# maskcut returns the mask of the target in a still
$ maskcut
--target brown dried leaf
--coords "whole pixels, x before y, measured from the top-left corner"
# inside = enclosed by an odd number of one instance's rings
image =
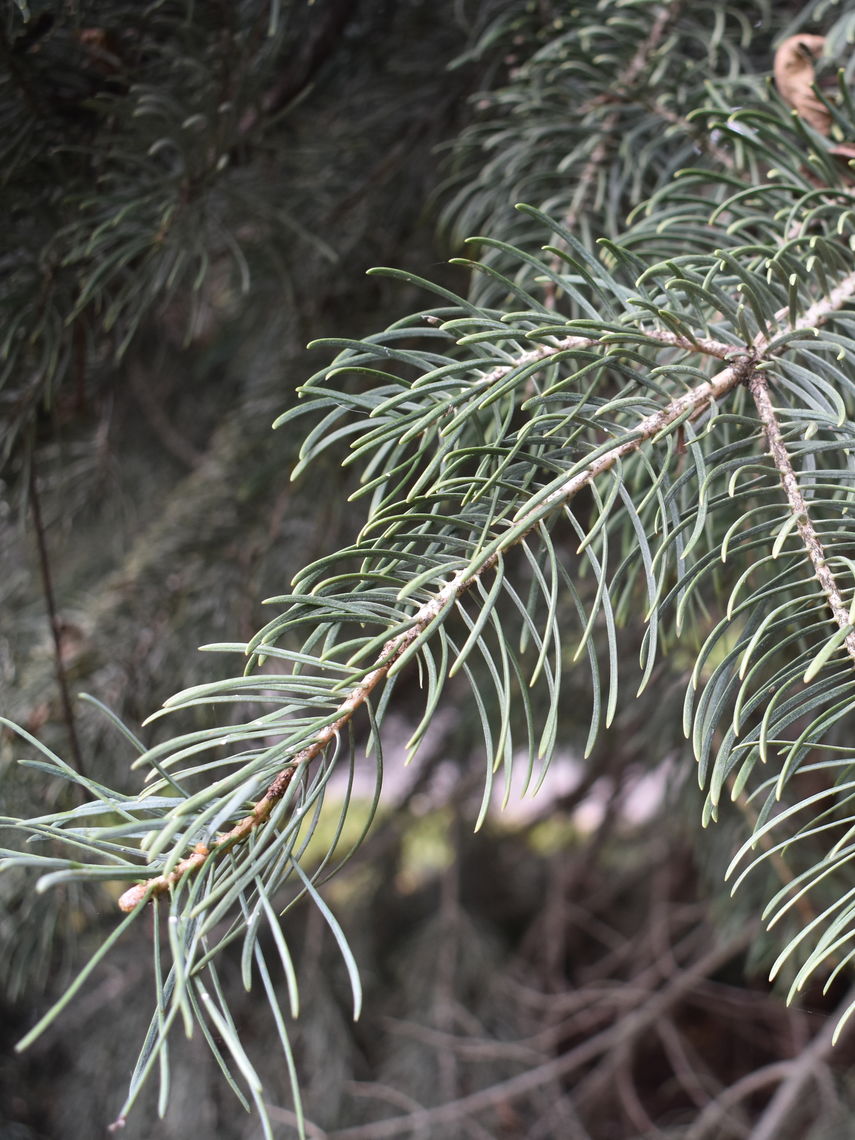
[[[831,116],[812,88],[815,82],[815,62],[822,53],[826,37],[815,35],[794,35],[783,41],[775,53],[773,70],[776,87],[783,100],[794,108],[799,116],[822,134],[828,135],[831,124]]]

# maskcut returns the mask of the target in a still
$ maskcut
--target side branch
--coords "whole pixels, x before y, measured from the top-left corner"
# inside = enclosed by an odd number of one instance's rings
[[[807,503],[802,493],[780,430],[779,424],[769,395],[766,375],[756,371],[750,381],[749,387],[767,438],[771,455],[780,476],[784,491],[806,553],[838,627],[844,629],[850,625],[849,607],[844,601],[833,573],[827,562],[823,545],[810,516]],[[851,659],[855,662],[855,631],[846,634],[845,645]]]
[[[677,16],[682,5],[682,0],[674,0],[669,4],[661,6],[656,14],[647,37],[641,42],[621,78],[615,90],[596,97],[579,109],[580,117],[599,105],[617,102],[627,104],[637,95],[636,86],[660,44],[672,20]],[[620,110],[612,110],[597,127],[599,138],[579,176],[570,208],[564,219],[564,225],[569,230],[575,229],[584,205],[589,199],[592,185],[614,149],[616,141],[615,132],[620,123]]]
[[[489,387],[514,370],[542,360],[545,361],[559,353],[575,349],[602,347],[602,341],[597,337],[567,336],[548,344],[543,344],[534,349],[515,358],[511,364],[498,366],[477,379],[478,387]],[[664,330],[644,330],[642,336],[649,342],[726,360],[746,356],[746,349],[709,338],[694,339]],[[627,338],[637,343],[639,339],[638,330],[632,329],[627,331]],[[617,344],[620,339],[620,333],[610,333],[610,343]]]

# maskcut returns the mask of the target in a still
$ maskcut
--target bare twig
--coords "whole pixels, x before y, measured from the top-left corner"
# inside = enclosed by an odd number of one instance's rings
[[[729,1114],[740,1102],[778,1082],[789,1073],[792,1062],[787,1060],[769,1064],[753,1071],[724,1090],[715,1100],[711,1101],[694,1123],[687,1136],[687,1140],[719,1140],[727,1129],[726,1135],[736,1135],[747,1140],[754,1135],[747,1124],[732,1118]]]
[[[819,1080],[827,1058],[833,1046],[834,1034],[839,1018],[855,999],[855,988],[847,993],[836,1013],[829,1016],[810,1044],[800,1050],[796,1057],[767,1065],[747,1075],[728,1088],[710,1102],[691,1128],[687,1140],[707,1140],[711,1137],[719,1137],[725,1121],[731,1127],[736,1123],[726,1119],[731,1109],[750,1096],[772,1084],[778,1084],[778,1088],[760,1118],[750,1130],[750,1140],[774,1140],[785,1133],[785,1122],[790,1121],[798,1100],[804,1095],[804,1087],[810,1079]]]
[[[82,777],[86,775],[76,729],[76,725],[63,658],[62,636],[63,624],[57,613],[52,577],[35,467],[35,456],[30,461],[29,480],[29,500],[32,512],[43,592],[52,636],[56,676],[73,766]]]
[[[655,1031],[670,1065],[675,1078],[682,1090],[695,1105],[702,1108],[709,1103],[711,1086],[720,1087],[720,1083],[712,1074],[705,1060],[684,1037],[677,1028],[672,1018],[663,1016],[656,1024]]]
[[[470,1114],[483,1114],[499,1105],[527,1094],[554,1080],[567,1077],[613,1048],[628,1035],[637,1036],[654,1026],[658,1019],[683,1000],[699,981],[711,975],[747,947],[756,934],[756,927],[750,924],[728,942],[716,946],[694,964],[674,977],[660,991],[649,996],[647,1001],[612,1025],[583,1041],[564,1054],[490,1087],[443,1105],[330,1133],[330,1140],[381,1140],[406,1134],[414,1129],[446,1125]]]
[[[848,992],[835,1013],[829,1017],[810,1045],[791,1061],[789,1071],[751,1133],[752,1140],[775,1140],[783,1134],[785,1123],[792,1115],[808,1081],[815,1078],[817,1072],[821,1070],[833,1046],[839,1019],[855,1001],[855,987]]]
[[[665,1134],[661,1132],[650,1117],[641,1101],[633,1076],[633,1052],[631,1048],[619,1046],[616,1052],[621,1058],[621,1063],[617,1065],[613,1085],[624,1113],[638,1134],[653,1140],[667,1140]]]

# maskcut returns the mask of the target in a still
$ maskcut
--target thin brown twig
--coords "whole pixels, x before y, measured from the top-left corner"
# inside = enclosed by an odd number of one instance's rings
[[[855,1001],[855,988],[850,988],[835,1013],[829,1017],[809,1046],[790,1062],[789,1071],[752,1131],[752,1140],[774,1140],[782,1134],[785,1122],[791,1118],[808,1081],[815,1078],[817,1073],[823,1066],[837,1039],[840,1021]]]
[[[711,1091],[719,1092],[721,1083],[713,1076],[706,1062],[680,1032],[672,1018],[669,1016],[659,1019],[654,1028],[677,1083],[692,1103],[702,1110],[709,1102]],[[711,1084],[717,1086],[715,1090],[710,1089]]]
[[[727,1135],[736,1135],[744,1140],[748,1140],[753,1134],[748,1124],[736,1120],[729,1116],[731,1110],[737,1108],[742,1101],[776,1083],[786,1076],[793,1062],[786,1060],[772,1063],[755,1070],[726,1088],[716,1099],[711,1101],[694,1123],[686,1140],[700,1140],[713,1137],[718,1140],[724,1135],[723,1129],[727,1128]]]
[[[619,1045],[615,1052],[621,1059],[621,1063],[616,1066],[612,1084],[624,1113],[633,1127],[638,1130],[638,1134],[651,1139],[668,1140],[657,1126],[648,1113],[642,1102],[635,1084],[633,1069],[633,1051],[631,1047]]]
[[[566,1024],[541,1030],[536,1037],[518,1041],[498,1041],[491,1037],[465,1035],[410,1021],[387,1018],[385,1024],[389,1035],[403,1037],[435,1050],[438,1055],[449,1053],[467,1062],[479,1062],[500,1060],[531,1064],[543,1059],[545,1050],[554,1047],[566,1030]]]
[[[778,1084],[778,1088],[750,1133],[751,1140],[773,1140],[782,1134],[784,1122],[790,1119],[806,1083],[812,1079],[819,1079],[819,1074],[832,1047],[838,1021],[855,999],[855,989],[850,989],[835,1013],[828,1017],[809,1045],[802,1049],[796,1057],[770,1064],[749,1074],[724,1090],[720,1095],[710,1102],[691,1128],[687,1140],[705,1140],[709,1137],[721,1135],[721,1129],[728,1112],[744,1099],[771,1084]]]
[[[578,1105],[598,1100],[613,1086],[626,1098],[624,1108],[634,1125],[647,1134],[655,1127],[652,1121],[642,1124],[639,1113],[644,1111],[636,1093],[634,1098],[631,1077],[634,1055],[639,1042],[639,1035],[630,1028],[620,1035],[615,1045],[603,1059],[602,1063],[577,1083],[574,1090],[574,1099]],[[681,971],[678,962],[680,948],[700,940],[697,936],[704,937],[703,928],[696,928],[677,943],[666,942],[665,947],[650,945],[656,956],[646,961],[644,968],[635,975],[622,982],[615,995],[617,1005],[624,1004],[627,997],[636,1004],[640,1004],[636,995],[640,993],[654,995],[660,983],[680,976]],[[621,1024],[627,1015],[623,1014],[617,1024]]]
[[[188,470],[195,470],[204,458],[204,452],[200,450],[173,425],[165,410],[165,402],[160,394],[155,393],[151,387],[152,376],[146,373],[138,363],[131,363],[126,370],[129,387],[152,430],[165,451],[176,459]]]
[[[79,742],[63,657],[62,637],[63,625],[57,611],[50,563],[35,466],[35,456],[30,460],[29,479],[29,500],[33,518],[40,573],[53,644],[55,670],[73,767],[82,776],[86,775]]]

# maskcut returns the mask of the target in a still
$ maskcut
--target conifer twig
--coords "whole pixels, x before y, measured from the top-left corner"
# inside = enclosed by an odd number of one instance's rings
[[[835,621],[841,630],[852,625],[848,606],[843,599],[834,574],[827,561],[822,541],[816,530],[781,433],[777,417],[769,395],[767,375],[755,370],[749,385],[768,443],[773,462],[778,471],[795,524],[815,576],[821,587]],[[845,638],[845,645],[851,659],[855,662],[855,631],[850,631]]]
[[[251,812],[209,847],[201,845],[170,872],[129,888],[119,899],[119,908],[128,912],[144,900],[165,892],[187,873],[197,870],[213,855],[230,849],[245,839],[268,818],[274,807],[289,787],[295,771],[313,761],[336,737],[406,651],[438,617],[495,565],[499,553],[492,553],[474,573],[462,569],[439,591],[415,612],[406,629],[386,642],[374,666],[352,690],[338,707],[334,720],[320,731],[312,742],[293,757],[271,784]],[[753,356],[743,355],[738,362],[728,366],[716,377],[679,396],[664,408],[642,419],[630,438],[605,452],[555,490],[543,504],[539,504],[516,520],[523,525],[514,541],[518,543],[537,526],[544,513],[573,499],[582,488],[687,412],[697,413],[747,379],[754,364]],[[544,358],[562,350],[558,345],[534,351]],[[674,343],[671,333],[655,338],[667,343]],[[720,346],[714,345],[733,352],[732,346]],[[687,341],[686,346],[699,347]]]
[[[650,58],[659,45],[670,23],[677,16],[683,0],[673,0],[658,9],[647,37],[641,42],[618,83],[616,91],[592,101],[580,109],[581,114],[590,109],[598,102],[613,101],[627,102],[635,95],[634,86],[650,63]],[[615,143],[615,132],[620,122],[620,110],[612,110],[598,128],[598,140],[579,177],[570,208],[563,221],[567,229],[574,230],[582,209],[588,201],[592,184],[611,153]]]

